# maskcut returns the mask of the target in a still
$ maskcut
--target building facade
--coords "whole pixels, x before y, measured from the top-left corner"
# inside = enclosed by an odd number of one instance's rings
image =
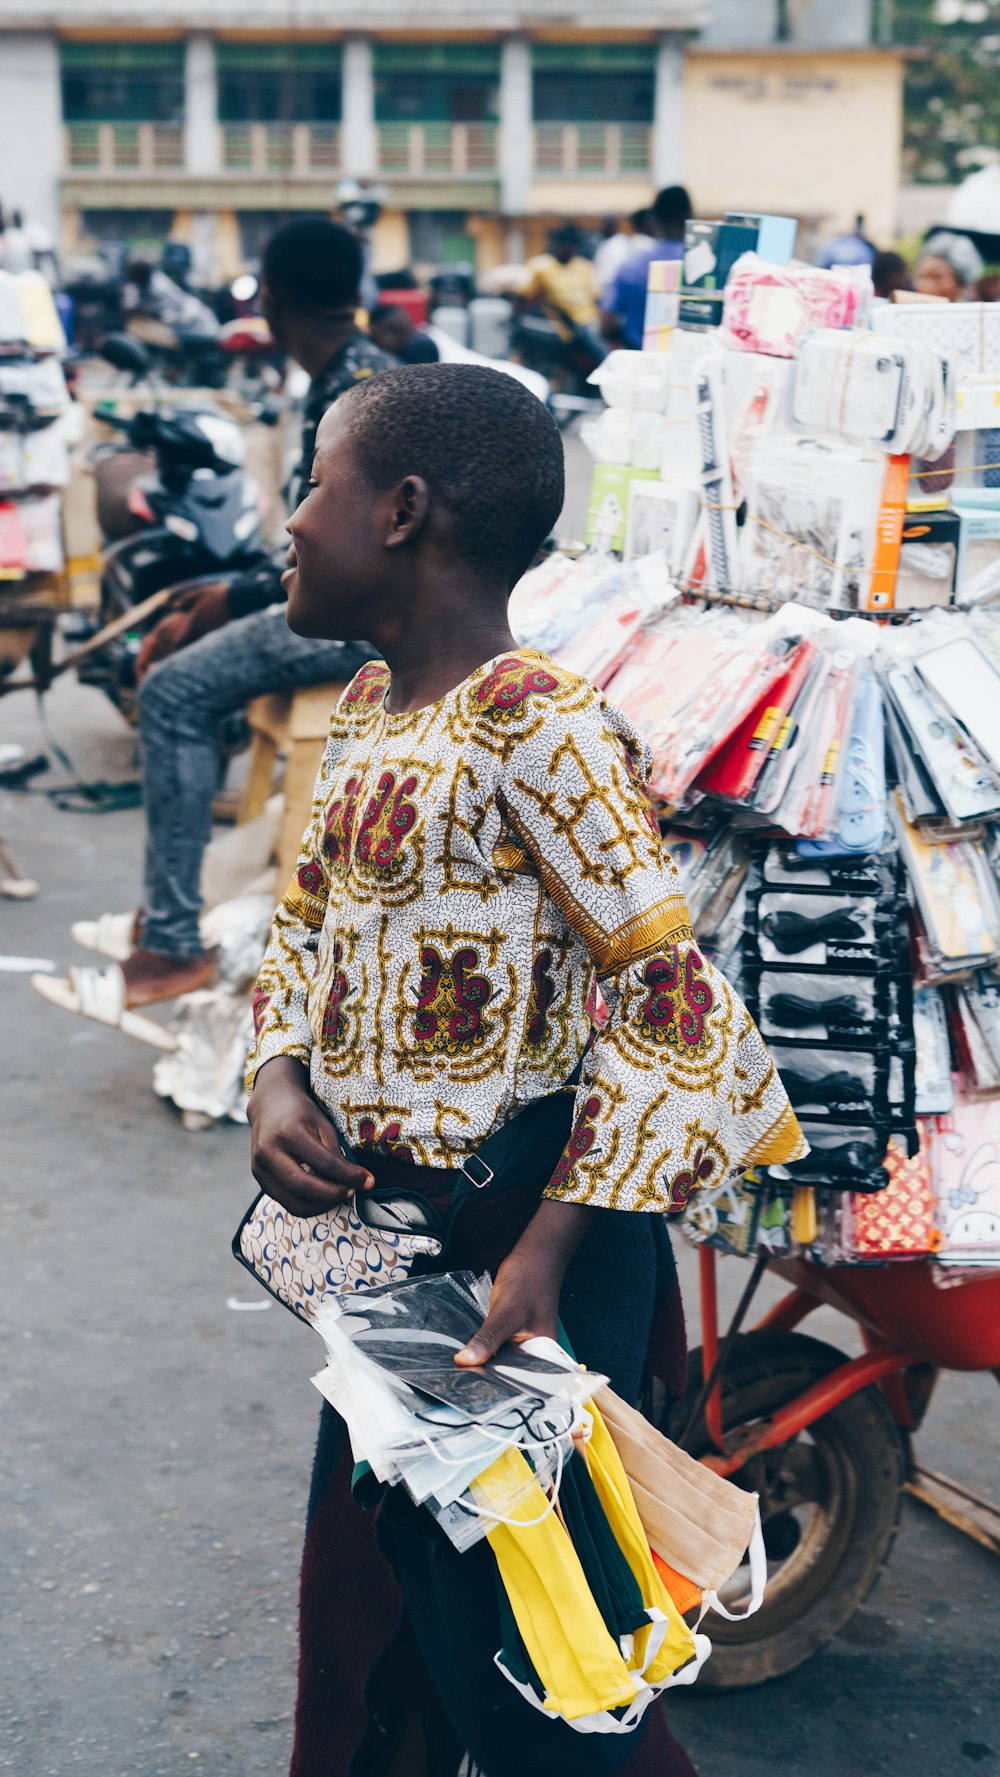
[[[68,251],[111,237],[151,248],[168,236],[191,243],[201,275],[219,280],[255,258],[277,219],[330,208],[337,181],[347,174],[379,182],[389,198],[373,242],[379,270],[473,259],[481,270],[539,249],[552,222],[568,216],[591,225],[636,210],[661,184],[684,179],[703,214],[727,207],[765,207],[798,215],[812,231],[829,234],[862,210],[875,237],[892,238],[899,181],[901,78],[898,57],[873,40],[872,0],[623,0],[614,8],[592,0],[502,0],[490,9],[475,0],[430,0],[418,10],[399,0],[298,0],[293,14],[276,0],[156,0],[142,13],[128,0],[0,0],[0,201],[48,224]]]

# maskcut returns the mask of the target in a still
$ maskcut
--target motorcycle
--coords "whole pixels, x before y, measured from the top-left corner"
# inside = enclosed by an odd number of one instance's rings
[[[82,641],[163,590],[183,582],[186,588],[264,566],[273,554],[261,531],[268,503],[258,482],[243,468],[244,442],[237,423],[220,413],[198,409],[144,409],[127,418],[110,407],[95,409],[95,416],[119,434],[117,441],[99,448],[95,458],[98,515],[104,537],[99,611],[89,625],[78,629],[75,639]],[[103,690],[128,719],[135,713],[135,660],[143,640],[143,624],[119,634],[78,668],[81,681]]]

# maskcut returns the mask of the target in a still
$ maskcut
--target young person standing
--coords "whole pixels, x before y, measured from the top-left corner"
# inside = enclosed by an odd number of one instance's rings
[[[649,755],[630,722],[585,681],[512,638],[506,600],[559,513],[563,496],[562,441],[546,408],[515,382],[487,368],[454,365],[395,370],[348,394],[321,422],[310,489],[289,523],[288,620],[300,635],[369,640],[383,658],[363,666],[337,707],[297,870],[279,908],[255,995],[256,1043],[250,1066],[253,1173],[294,1214],[317,1214],[376,1184],[406,1184],[442,1207],[486,1136],[550,1093],[576,1095],[560,1151],[538,1153],[516,1184],[473,1194],[438,1265],[490,1267],[495,1279],[489,1316],[457,1362],[480,1363],[505,1340],[566,1329],[578,1355],[636,1401],[658,1306],[670,1291],[664,1220],[696,1191],[756,1162],[795,1159],[805,1147],[773,1063],[739,997],[696,947],[678,874],[664,850],[646,789]],[[424,1517],[392,1494],[374,1523],[350,1501],[350,1453],[341,1421],[324,1408],[315,1469],[302,1582],[300,1686],[293,1777],[450,1777],[467,1751],[486,1777],[691,1777],[691,1767],[655,1709],[630,1736],[583,1736],[533,1710],[492,1665],[499,1634],[492,1558],[485,1543],[453,1559],[435,1550]],[[588,1011],[598,982],[610,1012],[598,1033]]]

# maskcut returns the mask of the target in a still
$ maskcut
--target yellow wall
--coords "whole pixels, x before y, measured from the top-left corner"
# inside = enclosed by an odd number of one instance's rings
[[[410,254],[409,227],[406,215],[399,211],[386,210],[372,229],[372,266],[375,273],[395,271],[408,265]]]
[[[589,179],[584,176],[577,178],[534,178],[529,190],[528,211],[529,215],[566,216],[578,219],[584,216],[598,217],[626,215],[649,203],[653,194],[652,174],[632,177]]]
[[[851,224],[858,211],[865,215],[867,232],[882,244],[895,237],[901,154],[902,61],[891,53],[746,53],[731,55],[694,51],[686,57],[684,96],[684,175],[699,214],[711,215],[743,207],[814,219],[822,236]]]

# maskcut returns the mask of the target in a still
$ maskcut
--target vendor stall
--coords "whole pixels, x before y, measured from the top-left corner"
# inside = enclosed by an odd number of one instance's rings
[[[866,267],[824,272],[742,251],[721,287],[704,281],[708,255],[725,269],[727,231],[746,236],[743,218],[692,234],[684,262],[653,264],[645,352],[614,352],[594,375],[608,406],[584,431],[595,461],[586,553],[559,553],[534,570],[514,594],[514,633],[597,681],[648,737],[663,831],[684,873],[700,940],[740,986],[769,1043],[812,1148],[806,1160],[698,1195],[687,1215],[687,1232],[726,1249],[866,1264],[934,1254],[940,1276],[1000,1262],[1000,1171],[989,1135],[1000,1085],[1000,835],[1000,432],[1000,306],[874,303]]]

